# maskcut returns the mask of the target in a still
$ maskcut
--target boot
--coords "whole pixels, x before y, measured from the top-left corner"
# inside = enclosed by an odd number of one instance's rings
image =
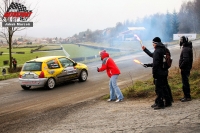
[[[184,102],[191,101],[191,98],[185,98],[181,99],[181,102]]]
[[[153,108],[157,106],[157,104],[155,103],[152,105],[150,106]]]
[[[154,110],[163,109],[165,108],[163,100],[158,100],[158,102],[157,106],[154,107]]]
[[[158,104],[155,108],[154,106],[154,110],[164,109],[166,107],[162,106],[158,106]]]
[[[165,107],[171,107],[172,105],[172,103],[165,103]]]

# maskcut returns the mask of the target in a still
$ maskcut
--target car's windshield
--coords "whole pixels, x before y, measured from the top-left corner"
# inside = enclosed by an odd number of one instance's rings
[[[41,71],[41,68],[42,62],[26,62],[23,67],[22,70],[23,71]]]

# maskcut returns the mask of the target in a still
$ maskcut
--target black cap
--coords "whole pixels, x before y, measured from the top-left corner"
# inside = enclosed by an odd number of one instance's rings
[[[161,42],[161,39],[159,37],[155,37],[152,41],[156,43],[159,42]]]

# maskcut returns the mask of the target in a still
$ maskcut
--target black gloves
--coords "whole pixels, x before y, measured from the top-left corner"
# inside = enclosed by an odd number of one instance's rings
[[[99,72],[99,68],[97,66],[97,72]]]
[[[146,69],[148,67],[147,64],[143,64],[143,65]]]
[[[149,67],[153,67],[153,64],[151,63],[149,64],[143,64],[143,65],[145,68]]]

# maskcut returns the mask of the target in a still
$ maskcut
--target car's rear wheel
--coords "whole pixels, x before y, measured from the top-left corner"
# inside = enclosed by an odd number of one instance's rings
[[[28,90],[32,87],[30,86],[28,86],[22,85],[21,86],[24,90]]]
[[[56,83],[54,79],[55,78],[49,78],[47,82],[45,87],[48,89],[53,89],[54,88]]]
[[[79,81],[83,82],[87,80],[88,74],[86,70],[82,70],[79,77]]]

